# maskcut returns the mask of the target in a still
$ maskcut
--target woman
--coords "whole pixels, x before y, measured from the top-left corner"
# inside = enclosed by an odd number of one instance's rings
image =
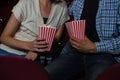
[[[56,34],[55,36],[55,40],[59,40],[59,39],[61,35],[63,30],[63,26],[64,22],[68,20],[69,18],[68,14],[67,13],[67,7],[65,1],[61,0],[21,0],[13,7],[12,12],[12,14],[2,34],[0,39],[1,39],[2,44],[0,44],[0,55],[13,56],[21,56],[34,61],[37,57],[37,54],[33,52],[40,52],[39,49],[40,48],[44,48],[48,46],[48,44],[46,44],[46,41],[42,39],[43,40],[38,39],[38,27],[41,26],[46,25],[44,26],[49,26],[49,25],[57,28],[58,29]]]

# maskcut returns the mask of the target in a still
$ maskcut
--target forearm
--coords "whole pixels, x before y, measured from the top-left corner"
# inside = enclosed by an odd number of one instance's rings
[[[3,36],[5,37],[1,36],[1,42],[4,44],[14,48],[23,50],[27,51],[31,50],[31,45],[30,47],[31,43],[31,42],[22,41],[14,38],[13,37]]]
[[[61,41],[60,40],[64,29],[64,25],[61,25],[57,30],[55,37],[55,42]]]

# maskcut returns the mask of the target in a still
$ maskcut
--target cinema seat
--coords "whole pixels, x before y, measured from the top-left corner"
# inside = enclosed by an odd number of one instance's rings
[[[0,36],[3,31],[3,29],[4,29],[7,22],[11,14],[11,11],[13,7],[19,0],[0,0]]]
[[[120,64],[116,64],[112,66],[106,70],[101,74],[100,74],[96,80],[120,80]]]
[[[1,56],[0,57],[0,80],[50,80],[50,78],[46,71],[45,72],[44,68],[32,61],[30,61],[24,58],[15,57]]]

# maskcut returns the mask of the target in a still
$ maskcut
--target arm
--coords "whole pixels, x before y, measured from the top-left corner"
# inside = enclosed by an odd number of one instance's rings
[[[115,37],[114,38],[111,34],[107,34],[108,36],[113,37],[105,40],[101,40],[100,42],[96,42],[94,43],[92,42],[95,46],[97,53],[105,52],[106,53],[119,54],[120,52],[120,35],[118,35]],[[117,18],[117,23],[114,24],[114,27],[118,27],[116,29],[118,29],[113,31],[116,31],[117,34],[119,31],[120,33],[120,1],[119,2],[119,9],[115,9],[118,10],[119,10],[119,11],[116,12],[118,12],[117,16],[116,20]],[[107,32],[105,32],[105,35],[107,33],[111,33],[110,30]],[[116,28],[112,28],[110,29],[112,30]],[[88,45],[90,44],[85,44]],[[106,31],[105,29],[104,31]],[[73,41],[72,39],[71,41]],[[116,24],[117,24],[117,25],[116,26]],[[107,27],[107,26],[106,25],[106,27]],[[101,30],[101,32],[102,32],[102,31]],[[104,34],[103,33],[103,35],[104,35]],[[81,42],[81,41],[80,40],[80,42]],[[78,44],[78,46],[79,46],[79,45]],[[84,45],[83,44],[83,46],[84,46]],[[78,49],[78,48],[77,47],[77,49]],[[87,51],[87,50],[86,49],[86,51]],[[117,31],[118,30],[118,32]]]
[[[64,23],[70,19],[69,14],[68,16],[68,11],[66,3],[63,3],[62,9],[62,13],[60,17],[59,24],[57,27],[57,32],[55,36],[55,40],[58,41],[59,41],[61,37],[65,26],[64,27]]]
[[[17,49],[28,51],[38,51],[39,53],[39,49],[37,48],[46,47],[47,45],[45,41],[43,40],[36,39],[36,40],[29,42],[19,40],[14,38],[14,36],[16,33],[16,32],[19,28],[20,23],[19,22],[15,17],[13,14],[12,14],[3,32],[0,39],[2,40],[0,41],[4,44]],[[45,43],[46,45],[42,44]]]
[[[12,14],[3,32],[1,36],[1,41],[2,43],[12,47],[14,48],[26,50],[30,50],[30,46],[32,43],[27,42],[18,40],[14,38],[14,36],[16,32],[19,28],[20,23],[19,22],[15,17],[13,14]]]
[[[104,52],[117,54],[120,53],[120,35],[119,37],[111,39],[112,40],[110,40],[99,42],[94,43],[96,44],[97,50],[99,52]]]
[[[116,33],[115,31],[116,36],[114,38],[114,35],[112,39],[100,42],[98,42],[96,43],[97,51],[100,52],[109,52],[115,54],[119,54],[120,52],[120,1],[117,3],[119,4],[118,9],[117,22],[115,28],[116,26],[116,31],[115,29]]]
[[[73,47],[79,51],[79,52],[88,53],[102,53],[100,52],[106,53],[119,54],[120,52],[120,35],[116,36],[118,37],[108,40],[103,40],[99,42],[95,42],[95,43],[91,41],[86,37],[84,38],[86,39],[81,40],[74,38],[76,37],[70,36],[70,40],[72,47]]]
[[[57,43],[60,39],[62,35],[64,27],[64,25],[62,25],[58,27],[55,37],[55,41],[57,41]]]

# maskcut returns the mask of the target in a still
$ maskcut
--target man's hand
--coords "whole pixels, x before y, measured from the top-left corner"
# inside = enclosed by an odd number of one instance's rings
[[[73,47],[79,51],[79,52],[86,53],[96,53],[97,51],[95,43],[94,43],[91,41],[85,36],[85,39],[76,39],[75,37],[71,36],[70,38],[70,42],[72,46]]]

